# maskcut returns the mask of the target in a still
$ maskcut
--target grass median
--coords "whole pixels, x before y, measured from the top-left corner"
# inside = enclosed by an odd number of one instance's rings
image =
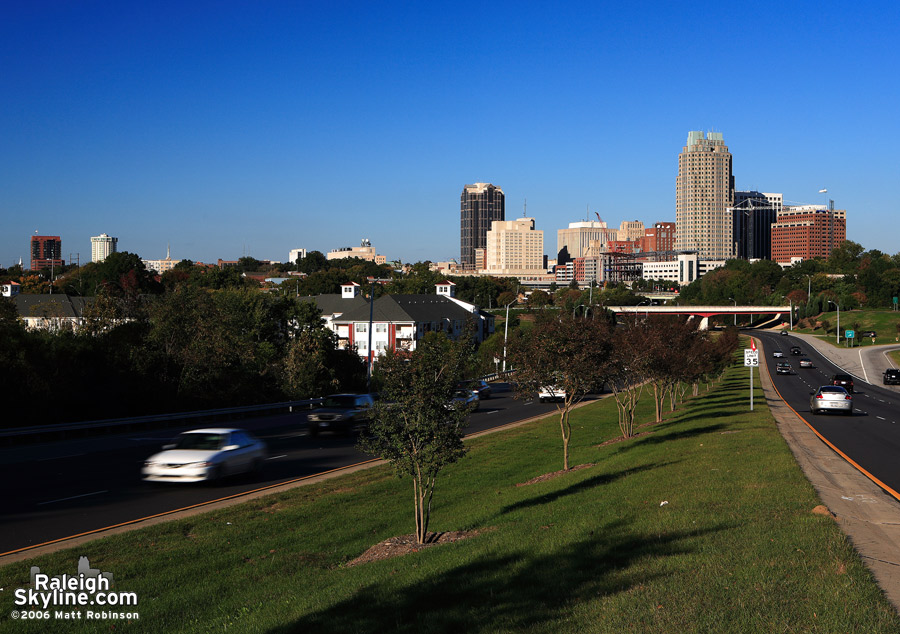
[[[561,467],[561,444],[556,417],[469,441],[470,453],[439,480],[431,529],[441,531],[478,530],[475,537],[395,558],[353,566],[347,564],[377,542],[413,531],[412,491],[408,480],[397,480],[388,467],[378,467],[210,513],[92,542],[84,546],[0,568],[0,631],[48,631],[48,622],[10,622],[13,589],[27,587],[31,564],[50,574],[73,573],[79,556],[88,556],[92,567],[115,573],[116,589],[137,592],[139,621],[114,623],[116,631],[153,632],[394,632],[898,632],[900,620],[832,518],[811,512],[820,503],[791,456],[758,392],[756,410],[750,413],[746,368],[736,366],[713,388],[682,404],[661,423],[638,428],[642,436],[604,445],[618,435],[615,404],[610,398],[573,412],[572,465],[593,464],[527,487],[517,485]],[[52,631],[87,631],[88,622],[52,621]],[[639,421],[652,419],[652,400],[647,393],[638,412]]]

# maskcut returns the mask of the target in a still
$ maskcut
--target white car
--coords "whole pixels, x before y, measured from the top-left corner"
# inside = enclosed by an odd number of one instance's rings
[[[777,350],[773,351],[773,357],[776,358],[783,358],[784,356],[783,352],[780,350]]]
[[[163,446],[163,451],[153,455],[144,462],[142,472],[143,480],[157,482],[195,482],[216,480],[233,474],[253,472],[260,469],[266,456],[266,445],[246,430],[230,428],[208,428],[184,432],[174,439],[173,443]]]
[[[547,386],[540,389],[538,397],[541,403],[548,401],[564,401],[566,397],[566,391],[555,386]]]

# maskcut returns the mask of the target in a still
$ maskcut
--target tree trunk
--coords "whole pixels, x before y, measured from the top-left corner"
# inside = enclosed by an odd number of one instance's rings
[[[561,434],[563,442],[564,464],[564,471],[569,471],[569,454],[568,452],[569,442],[571,435],[571,427],[568,422],[568,409],[566,408],[561,412],[560,417]]]

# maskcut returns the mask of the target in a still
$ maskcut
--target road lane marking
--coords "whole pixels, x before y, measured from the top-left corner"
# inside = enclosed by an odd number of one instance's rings
[[[267,456],[266,460],[272,460],[280,458],[287,457],[286,453],[285,454],[276,456],[268,457]]]
[[[875,417],[881,420],[886,420],[886,419],[880,416],[877,416]]]
[[[99,494],[107,493],[109,490],[103,490],[90,493],[82,494],[59,499],[37,503],[37,505],[44,505],[86,497]]]

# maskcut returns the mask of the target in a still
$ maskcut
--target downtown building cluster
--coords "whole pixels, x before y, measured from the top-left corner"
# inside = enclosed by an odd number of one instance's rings
[[[622,222],[618,228],[610,227],[600,218],[575,222],[557,232],[556,260],[545,257],[543,231],[537,229],[535,218],[524,217],[506,221],[504,190],[488,182],[464,186],[460,204],[460,262],[440,263],[447,273],[515,276],[525,283],[537,286],[576,282],[580,284],[628,282],[640,278],[690,283],[708,271],[723,265],[727,259],[771,259],[786,267],[805,258],[827,257],[846,237],[846,210],[834,210],[833,200],[827,205],[785,205],[781,193],[736,190],[731,154],[721,133],[691,131],[678,159],[675,222],[657,222],[647,227],[640,220]]]
[[[566,228],[558,229],[555,257],[545,255],[545,236],[534,217],[506,219],[504,190],[491,183],[480,182],[465,185],[460,196],[460,261],[435,262],[432,267],[449,275],[486,275],[514,277],[534,287],[575,281],[580,284],[628,282],[639,278],[676,281],[686,285],[731,258],[770,259],[786,266],[803,259],[828,256],[846,237],[846,210],[836,210],[832,200],[826,205],[786,205],[780,193],[736,190],[732,156],[721,132],[690,131],[679,155],[675,190],[675,222],[659,221],[646,225],[640,220],[623,221],[618,227],[609,227],[595,211],[596,220],[585,219],[569,223]],[[31,270],[65,266],[60,236],[36,235],[31,237]],[[387,257],[377,253],[369,240],[363,239],[358,247],[339,247],[327,252],[326,259],[359,258],[379,264],[387,263]],[[117,250],[118,238],[103,234],[91,238],[91,261],[100,262]],[[177,264],[167,251],[165,259],[143,261],[147,269],[162,275]],[[307,249],[292,249],[288,261],[294,263],[307,256]],[[218,260],[217,267],[237,266],[239,260]]]

